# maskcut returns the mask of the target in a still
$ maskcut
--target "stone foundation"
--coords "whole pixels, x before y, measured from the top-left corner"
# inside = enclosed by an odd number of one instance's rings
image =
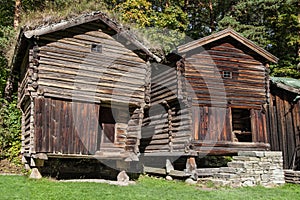
[[[221,167],[217,172],[213,174],[213,178],[212,181],[216,184],[226,186],[238,187],[243,186],[256,186],[254,185],[272,186],[281,185],[285,183],[284,173],[283,168],[283,163],[282,152],[266,151],[242,151],[238,153],[238,156],[234,156],[232,161],[228,163],[228,167]]]

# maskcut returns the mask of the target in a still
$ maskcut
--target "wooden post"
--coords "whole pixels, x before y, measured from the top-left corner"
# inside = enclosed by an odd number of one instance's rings
[[[173,138],[172,131],[173,133],[172,128],[173,128],[172,121],[172,111],[170,107],[170,106],[167,101],[163,101],[163,104],[166,110],[167,110],[167,114],[168,128],[168,134],[169,144],[168,142],[169,147],[169,151],[172,152],[173,152]]]
[[[31,108],[30,115],[30,141],[29,150],[29,154],[34,154],[35,152],[35,146],[34,141],[35,143],[34,130],[34,121],[35,123],[34,116],[35,113],[34,108],[34,100],[31,96],[30,101],[30,105],[31,103],[30,108]]]
[[[190,175],[192,179],[197,180],[198,176],[197,172],[196,169],[197,171],[197,166],[196,162],[195,157],[189,157],[187,160],[186,164],[186,168],[185,172]]]
[[[176,67],[177,83],[177,93],[178,99],[184,99],[182,98],[186,97],[184,93],[185,89],[185,84],[183,79],[184,73],[184,66],[182,58],[181,60],[176,63],[177,69]]]
[[[266,64],[265,67],[265,81],[266,87],[265,85],[266,91],[266,102],[269,106],[270,100],[270,81],[269,74],[270,70],[269,68],[269,64]]]
[[[148,66],[146,74],[145,85],[145,102],[148,106],[150,104],[151,94],[151,65],[148,61],[147,63],[147,67]]]
[[[129,156],[124,160],[127,161],[138,161],[139,148],[141,136],[141,130],[143,119],[144,114],[144,110],[143,107],[138,107],[140,108],[136,108],[133,113],[129,122],[129,124],[133,124],[133,126],[128,126],[127,130],[127,134],[125,144],[125,149],[129,154]]]

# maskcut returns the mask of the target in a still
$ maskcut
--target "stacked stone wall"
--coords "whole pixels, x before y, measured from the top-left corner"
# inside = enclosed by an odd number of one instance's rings
[[[246,186],[256,186],[254,185],[272,186],[281,185],[285,183],[283,167],[283,163],[282,152],[266,151],[242,151],[238,153],[238,156],[234,156],[232,161],[228,163],[228,167],[221,167],[213,176],[213,181],[221,185],[226,185],[235,187]]]

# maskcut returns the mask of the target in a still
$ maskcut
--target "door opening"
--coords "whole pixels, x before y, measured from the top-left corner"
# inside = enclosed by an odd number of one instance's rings
[[[236,142],[252,142],[251,122],[251,113],[249,109],[244,109],[232,108],[232,121],[233,141]]]

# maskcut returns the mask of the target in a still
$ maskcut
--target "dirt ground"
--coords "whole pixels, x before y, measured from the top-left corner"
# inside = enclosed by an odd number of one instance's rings
[[[23,166],[22,165],[18,166],[10,162],[8,161],[10,160],[5,159],[4,160],[0,160],[0,174],[22,174],[23,168]]]

